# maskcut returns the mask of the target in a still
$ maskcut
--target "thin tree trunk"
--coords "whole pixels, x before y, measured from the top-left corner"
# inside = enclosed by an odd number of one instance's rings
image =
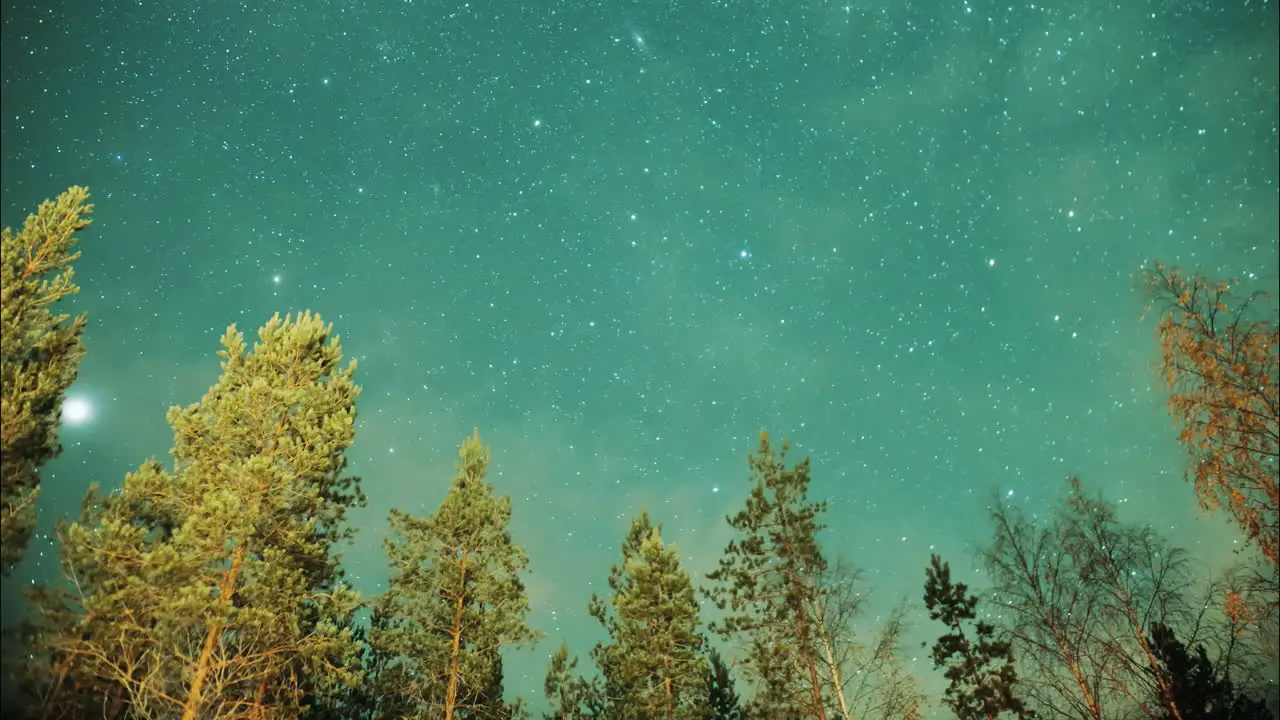
[[[815,613],[820,638],[823,646],[823,651],[830,670],[834,690],[836,694],[840,708],[842,718],[849,718],[850,716],[843,690],[843,684],[838,665],[835,659],[831,643],[821,613]]]
[[[453,720],[458,687],[458,677],[460,670],[460,656],[462,629],[461,625],[468,559],[465,549],[461,557],[461,583],[456,601],[455,614],[452,632],[452,646],[448,680],[445,703],[445,720]]]

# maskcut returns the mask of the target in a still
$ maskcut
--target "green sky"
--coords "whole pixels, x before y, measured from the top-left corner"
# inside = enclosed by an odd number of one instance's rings
[[[1049,508],[1071,473],[1119,501],[1126,519],[1154,523],[1208,564],[1229,557],[1238,535],[1223,519],[1198,513],[1153,371],[1157,348],[1133,275],[1149,258],[1264,288],[1278,284],[1278,27],[1276,2],[902,2],[365,0],[229,2],[63,3],[6,6],[2,41],[2,223],[16,227],[38,203],[74,184],[88,185],[98,208],[78,265],[74,310],[90,312],[86,358],[72,396],[90,403],[92,418],[64,430],[65,453],[44,474],[43,525],[76,508],[89,482],[118,486],[127,471],[172,446],[164,409],[196,401],[217,378],[217,340],[230,322],[251,333],[274,313],[312,309],[335,323],[364,388],[352,465],[369,497],[347,565],[363,592],[376,593],[387,575],[381,547],[389,507],[431,512],[446,492],[459,443],[476,425],[493,449],[492,483],[515,500],[513,535],[530,553],[533,621],[549,639],[507,663],[510,693],[538,694],[547,658],[562,639],[584,654],[599,633],[585,609],[591,591],[601,591],[631,517],[648,508],[696,574],[710,570],[729,536],[723,518],[747,492],[746,457],[762,428],[813,458],[813,493],[831,502],[824,548],[868,570],[874,617],[903,595],[918,605],[930,552],[943,552],[959,579],[981,584],[971,554],[987,535],[984,507],[993,491],[1035,510]],[[932,632],[921,609],[906,652],[931,689],[939,683],[918,643]],[[18,578],[48,576],[52,544],[37,539]]]

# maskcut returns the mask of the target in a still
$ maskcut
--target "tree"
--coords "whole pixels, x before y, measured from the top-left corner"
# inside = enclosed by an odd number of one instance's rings
[[[608,603],[594,594],[588,610],[610,634],[609,642],[597,644],[592,653],[603,675],[606,689],[606,712],[610,718],[629,719],[701,720],[706,715],[706,662],[703,656],[698,607],[691,579],[680,567],[678,550],[662,541],[660,527],[652,524],[646,511],[633,521],[623,544],[623,563],[612,567],[608,583],[612,593]]]
[[[1254,542],[1274,566],[1280,558],[1280,360],[1280,329],[1274,321],[1256,318],[1257,302],[1271,300],[1264,292],[1241,298],[1234,292],[1239,283],[1214,283],[1200,276],[1189,277],[1158,262],[1143,277],[1154,300],[1166,302],[1157,330],[1162,350],[1162,375],[1170,393],[1168,408],[1180,428],[1179,439],[1190,455],[1187,475],[1193,479],[1197,497],[1203,508],[1216,510],[1225,505],[1250,542]]]
[[[394,509],[389,517],[393,535],[386,543],[391,569],[387,591],[373,603],[378,620],[368,634],[375,653],[381,656],[378,672],[369,679],[375,693],[387,707],[386,717],[500,718],[514,711],[501,700],[500,649],[535,642],[540,635],[526,624],[530,604],[520,575],[528,568],[525,552],[513,543],[509,530],[511,498],[495,496],[492,486],[485,480],[490,454],[476,432],[461,445],[459,468],[449,491],[434,515],[422,519]]]
[[[360,650],[358,665],[361,670],[359,682],[345,683],[328,691],[309,696],[305,700],[305,710],[299,715],[300,720],[370,720],[380,717],[378,697],[370,690],[369,676],[374,669],[370,662],[371,650],[368,644],[368,625],[349,622],[343,627],[350,626],[353,640]]]
[[[42,202],[35,215],[29,215],[17,236],[7,226],[0,234],[0,444],[0,575],[7,575],[24,555],[35,525],[35,506],[39,491],[39,467],[62,452],[57,437],[65,390],[74,382],[84,352],[81,336],[87,320],[84,314],[72,320],[66,314],[53,314],[53,305],[80,290],[73,282],[73,264],[81,254],[73,250],[78,240],[76,234],[91,225],[88,216],[94,211],[85,188],[73,186],[52,202]]]
[[[1078,480],[1071,478],[1067,499],[1043,525],[1034,523],[998,500],[990,511],[996,530],[994,543],[984,553],[984,560],[1022,668],[1024,696],[1040,711],[1054,716],[1098,720],[1115,715],[1117,708],[1152,714],[1166,708],[1178,716],[1172,690],[1155,671],[1157,664],[1148,630],[1152,622],[1175,626],[1190,624],[1194,618],[1186,597],[1191,583],[1185,552],[1169,545],[1148,526],[1126,525],[1118,520],[1114,506],[1095,494],[1084,493]]]
[[[707,654],[708,670],[706,685],[708,692],[708,706],[710,713],[707,720],[747,720],[729,668],[715,648],[711,648]]]
[[[927,568],[924,599],[931,620],[941,621],[948,629],[931,647],[935,668],[946,667],[944,675],[949,683],[944,699],[959,720],[996,720],[1003,713],[1025,720],[1034,716],[1014,693],[1017,681],[1010,642],[996,639],[996,628],[991,624],[977,619],[976,608],[979,598],[969,594],[965,583],[952,583],[949,565],[935,554],[931,556],[931,567]],[[966,633],[965,625],[972,626],[972,641]]]
[[[242,334],[232,326],[222,338],[222,376],[199,403],[167,413],[175,435],[171,472],[152,459],[127,476],[122,488],[104,497],[91,488],[78,521],[60,528],[63,570],[72,588],[48,588],[38,598],[45,601],[30,636],[37,671],[44,672],[43,707],[50,718],[71,702],[98,696],[97,704],[138,717],[226,718],[296,715],[304,694],[358,681],[357,642],[343,623],[360,601],[342,581],[333,544],[349,537],[346,510],[363,502],[358,480],[344,475],[344,452],[354,438],[354,363],[342,370],[340,340],[319,317],[305,312],[295,318],[274,316],[259,332],[259,341],[247,353]]]
[[[1157,666],[1147,630],[1152,622],[1166,623],[1186,620],[1190,613],[1184,597],[1191,585],[1184,551],[1169,546],[1148,526],[1128,526],[1120,522],[1113,505],[1096,493],[1086,493],[1077,478],[1070,478],[1068,499],[1058,515],[1059,535],[1063,549],[1070,555],[1080,582],[1094,585],[1099,592],[1101,616],[1099,626],[1106,634],[1097,641],[1109,654],[1105,667],[1109,681],[1129,697],[1137,698],[1143,679],[1154,678],[1148,693],[1176,717],[1181,717],[1171,690],[1161,674],[1153,672]]]
[[[758,452],[749,458],[753,487],[744,509],[726,520],[737,535],[728,545],[716,571],[707,576],[714,583],[706,593],[721,610],[728,610],[723,620],[710,628],[727,640],[742,639],[748,647],[742,668],[757,690],[746,710],[751,717],[807,717],[826,720],[817,623],[809,610],[815,605],[817,579],[826,569],[827,564],[817,543],[817,534],[823,527],[818,518],[825,510],[825,503],[808,501],[809,465],[808,458],[789,469],[784,465],[788,444],[775,454],[766,433],[761,432]]]
[[[597,683],[589,682],[576,674],[577,658],[571,656],[567,644],[562,644],[550,661],[544,684],[544,692],[551,706],[551,712],[544,715],[544,720],[599,720],[604,717],[605,709],[601,690]]]
[[[825,696],[834,698],[833,716],[847,720],[880,719],[901,719],[918,717],[924,697],[919,691],[914,677],[905,671],[900,661],[899,642],[904,626],[906,610],[905,604],[898,604],[888,614],[883,624],[867,644],[857,628],[868,594],[862,571],[840,558],[818,575],[809,614],[815,619],[820,652],[821,678]]]
[[[1203,645],[1197,646],[1193,655],[1176,636],[1171,628],[1155,622],[1150,631],[1154,651],[1159,661],[1155,672],[1163,676],[1163,685],[1171,687],[1177,714],[1171,708],[1163,708],[1157,717],[1163,720],[1172,720],[1176,717],[1186,720],[1271,720],[1272,716],[1264,700],[1251,698],[1236,689],[1228,674],[1220,671],[1210,659]]]

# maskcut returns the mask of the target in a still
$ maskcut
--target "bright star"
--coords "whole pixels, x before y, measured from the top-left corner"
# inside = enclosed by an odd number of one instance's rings
[[[64,402],[62,410],[63,419],[70,425],[82,425],[88,422],[92,418],[93,410],[92,406],[88,399],[76,396],[66,398]]]

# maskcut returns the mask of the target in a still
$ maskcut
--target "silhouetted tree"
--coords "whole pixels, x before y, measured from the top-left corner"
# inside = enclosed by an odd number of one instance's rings
[[[1003,715],[1023,719],[1036,717],[1015,693],[1018,675],[1014,666],[1011,644],[996,637],[996,628],[991,624],[977,619],[976,610],[979,596],[969,594],[965,583],[952,583],[949,565],[934,553],[926,573],[924,600],[930,619],[942,622],[948,629],[933,645],[932,654],[935,668],[946,668],[944,675],[949,683],[944,699],[959,720],[995,720]]]
[[[65,390],[74,382],[84,352],[81,337],[87,318],[53,314],[52,308],[62,299],[77,292],[72,265],[79,257],[76,234],[89,226],[92,209],[86,188],[72,186],[54,201],[44,201],[16,235],[7,226],[0,234],[0,575],[7,575],[23,556],[35,526],[40,466],[60,454],[58,431]]]
[[[1197,646],[1191,653],[1170,628],[1160,623],[1153,623],[1150,630],[1153,650],[1158,658],[1158,666],[1155,671],[1163,676],[1163,684],[1171,689],[1175,710],[1164,705],[1157,716],[1163,720],[1271,720],[1272,716],[1263,700],[1251,698],[1236,689],[1229,676],[1219,672],[1203,646]]]
[[[1151,670],[1156,666],[1146,629],[1152,622],[1183,623],[1191,616],[1185,595],[1190,585],[1185,553],[1165,543],[1151,528],[1126,525],[1117,520],[1113,506],[1094,495],[1086,495],[1073,477],[1067,502],[1038,524],[1001,501],[993,502],[991,516],[996,530],[994,542],[983,555],[1019,663],[1023,698],[1044,715],[1087,720],[1102,720],[1115,714],[1112,707],[1127,707],[1158,695],[1169,702],[1169,690]]]
[[[729,667],[715,648],[711,648],[707,654],[708,672],[706,684],[708,692],[708,705],[710,712],[707,720],[746,720],[746,715],[741,705]]]
[[[1194,479],[1196,494],[1202,506],[1213,510],[1225,505],[1250,542],[1256,542],[1263,555],[1276,565],[1280,548],[1280,330],[1271,318],[1272,308],[1258,309],[1259,301],[1268,302],[1271,297],[1261,292],[1242,299],[1235,294],[1236,282],[1214,283],[1200,276],[1189,277],[1158,262],[1143,275],[1150,293],[1164,305],[1157,332],[1161,342],[1163,378],[1170,391],[1168,408],[1181,427],[1179,438],[1191,457],[1186,474]]]
[[[825,511],[825,503],[808,501],[809,465],[808,458],[791,468],[785,467],[786,442],[776,454],[766,433],[761,432],[758,452],[749,458],[753,487],[743,510],[727,519],[736,536],[728,545],[716,571],[707,576],[713,583],[707,594],[726,615],[723,620],[710,626],[727,641],[742,640],[748,649],[741,667],[756,690],[746,707],[749,717],[826,718],[817,621],[810,611],[816,605],[817,579],[828,566],[816,539],[823,526],[817,518]]]

